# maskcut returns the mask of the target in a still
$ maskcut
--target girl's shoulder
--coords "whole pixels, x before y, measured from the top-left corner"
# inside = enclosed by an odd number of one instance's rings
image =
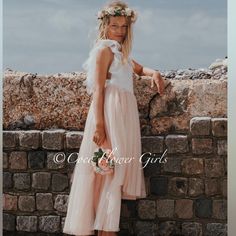
[[[107,39],[99,39],[95,44],[93,49],[97,50],[101,48],[108,47],[110,47],[111,50],[114,54],[121,55],[122,52],[120,51],[121,47],[120,43],[115,40]]]

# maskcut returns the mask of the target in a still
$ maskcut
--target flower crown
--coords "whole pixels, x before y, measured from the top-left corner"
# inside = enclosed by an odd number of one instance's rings
[[[102,20],[102,19],[107,16],[126,16],[131,17],[131,22],[134,23],[136,21],[137,17],[137,12],[127,7],[126,8],[118,7],[108,7],[110,8],[106,8],[101,11],[99,11],[97,16],[99,17],[97,18]]]

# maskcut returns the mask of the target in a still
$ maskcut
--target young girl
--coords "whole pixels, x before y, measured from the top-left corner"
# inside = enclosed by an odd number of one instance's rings
[[[99,27],[99,32],[98,37],[94,46],[90,52],[88,60],[82,65],[87,72],[86,84],[88,93],[92,95],[92,101],[89,110],[85,126],[83,139],[79,151],[78,159],[92,157],[95,150],[99,147],[106,149],[115,150],[114,155],[117,158],[129,158],[131,161],[124,163],[115,163],[115,168],[113,173],[108,175],[102,175],[95,172],[91,164],[85,161],[81,162],[77,161],[74,169],[70,194],[68,200],[68,207],[63,230],[63,233],[78,235],[94,235],[95,231],[100,236],[114,236],[119,230],[121,199],[134,200],[147,197],[141,159],[141,141],[139,117],[136,98],[133,91],[133,72],[139,75],[145,75],[152,76],[152,80],[151,87],[155,84],[160,95],[163,95],[164,86],[163,79],[158,71],[143,66],[139,64],[129,56],[132,45],[132,28],[137,16],[135,11],[128,8],[127,4],[121,1],[114,1],[106,6],[103,10],[98,13]]]

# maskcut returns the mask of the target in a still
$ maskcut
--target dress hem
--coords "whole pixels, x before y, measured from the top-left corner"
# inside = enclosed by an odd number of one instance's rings
[[[65,232],[63,229],[63,233],[71,235],[79,236],[90,235],[95,233],[95,229],[96,231],[100,230],[98,231],[114,232],[119,232],[120,230],[120,228],[116,229],[106,229],[97,227],[93,229],[94,230],[84,232],[80,233],[82,232],[77,233],[79,232],[74,232],[69,230],[65,230]]]
[[[89,231],[83,232],[81,234],[81,231],[78,235],[78,232],[70,231],[67,230],[62,232],[66,234],[79,236],[82,235],[80,236],[85,235],[90,235],[95,233],[94,230],[87,232]]]
[[[120,230],[120,228],[113,230],[115,229],[106,229],[102,228],[104,229],[99,229],[95,228],[94,230],[104,231],[109,232],[119,232]]]

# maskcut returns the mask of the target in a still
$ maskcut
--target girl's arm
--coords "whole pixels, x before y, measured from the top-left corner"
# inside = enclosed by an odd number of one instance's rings
[[[95,80],[93,96],[95,115],[95,135],[94,133],[93,141],[99,146],[104,142],[106,137],[105,134],[104,110],[104,99],[105,83],[107,76],[109,67],[113,59],[113,53],[112,53],[110,48],[106,47],[98,51],[96,58]]]
[[[151,87],[153,87],[155,82],[158,91],[161,96],[162,96],[164,91],[164,82],[162,77],[159,71],[151,69],[152,68],[145,67],[138,63],[134,60],[132,59],[133,68],[134,72],[140,76],[152,76]]]

